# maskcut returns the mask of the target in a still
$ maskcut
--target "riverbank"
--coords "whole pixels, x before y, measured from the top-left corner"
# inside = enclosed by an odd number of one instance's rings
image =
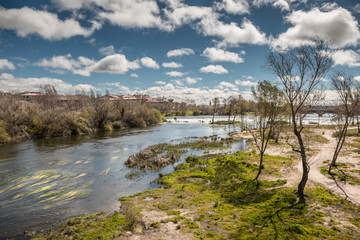
[[[95,239],[100,236],[110,239],[268,239],[357,239],[360,233],[360,206],[349,201],[332,189],[311,177],[309,186],[306,190],[306,204],[298,204],[294,192],[298,179],[298,159],[282,141],[278,144],[271,144],[268,153],[273,156],[266,155],[264,162],[265,167],[260,178],[260,187],[256,188],[253,179],[257,171],[259,157],[252,149],[247,152],[224,155],[213,155],[201,157],[188,157],[185,162],[175,167],[176,172],[166,175],[161,175],[158,181],[162,187],[157,189],[140,193],[133,196],[121,198],[121,209],[116,213],[72,219],[55,231],[49,231],[38,235],[38,239],[51,239],[78,238]],[[306,133],[312,137],[310,150],[311,160],[327,152],[326,158],[332,154],[327,147],[331,146],[332,140],[327,132],[330,129],[311,129]],[[339,162],[349,158],[349,151],[359,151],[353,146],[348,146]],[[318,167],[313,167],[310,173],[319,171]],[[358,165],[354,163],[353,170],[359,170]],[[321,163],[326,165],[325,159],[321,156]],[[357,143],[358,137],[349,141]],[[275,155],[287,156],[280,157]]]
[[[30,139],[41,138],[61,137],[75,135],[88,135],[105,131],[118,130],[124,130],[132,128],[143,128],[161,123],[164,118],[160,112],[153,108],[148,108],[146,104],[138,102],[111,101],[100,96],[78,96],[77,101],[61,101],[58,95],[54,94],[45,94],[33,101],[26,101],[17,95],[0,93],[0,100],[1,104],[0,113],[0,145],[4,143],[15,143]]]

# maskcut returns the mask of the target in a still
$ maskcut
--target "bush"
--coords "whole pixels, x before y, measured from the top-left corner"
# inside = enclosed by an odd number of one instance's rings
[[[136,207],[133,202],[126,202],[126,204],[123,208],[124,213],[125,217],[125,228],[130,231],[132,231],[140,224],[142,224],[142,220],[141,218],[139,209],[137,208]]]
[[[11,141],[11,137],[9,135],[6,130],[7,128],[7,123],[5,121],[1,120],[0,121],[0,143],[7,143]]]

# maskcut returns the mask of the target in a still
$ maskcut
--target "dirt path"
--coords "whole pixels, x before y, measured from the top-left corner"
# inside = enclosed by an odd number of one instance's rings
[[[336,139],[332,137],[332,131],[328,129],[321,129],[317,134],[323,133],[322,136],[328,139],[329,143],[322,144],[318,143],[310,147],[320,149],[317,153],[309,159],[310,170],[309,174],[308,185],[320,183],[325,187],[335,193],[355,203],[360,204],[360,185],[352,185],[338,180],[332,179],[324,175],[320,171],[324,165],[323,161],[330,160],[335,149],[336,145]],[[300,181],[302,176],[302,163],[300,159],[297,164],[289,169],[284,169],[282,174],[286,178],[287,182],[286,186],[293,187],[297,187],[297,185]],[[267,154],[272,155],[284,156],[289,155],[289,149],[285,147],[275,147],[273,146],[267,150]],[[354,162],[359,161],[356,157],[348,157]]]
[[[360,185],[352,185],[338,180],[336,181],[324,175],[320,172],[322,166],[324,166],[323,161],[327,160],[331,160],[331,158],[336,146],[336,139],[332,137],[332,130],[324,130],[323,136],[330,140],[330,142],[326,144],[321,144],[319,152],[314,156],[309,159],[310,170],[309,175],[309,181],[322,184],[323,185],[330,190],[351,201],[355,203],[360,204]],[[302,170],[302,164],[300,160],[296,166],[301,176]]]

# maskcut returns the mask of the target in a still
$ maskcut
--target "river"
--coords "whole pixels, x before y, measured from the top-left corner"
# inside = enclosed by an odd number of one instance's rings
[[[0,146],[0,240],[9,237],[19,237],[23,232],[49,228],[53,224],[63,222],[69,218],[82,215],[87,215],[103,211],[113,211],[119,209],[118,198],[158,187],[153,181],[157,179],[160,172],[165,174],[173,171],[174,165],[167,166],[159,171],[149,171],[139,177],[131,179],[126,177],[132,170],[126,167],[124,163],[130,155],[135,153],[152,144],[174,142],[180,142],[189,137],[197,137],[217,135],[223,137],[228,137],[228,133],[239,130],[238,126],[210,126],[209,122],[212,116],[201,116],[197,117],[185,117],[169,118],[170,122],[144,129],[136,129],[120,132],[113,132],[109,135],[97,136],[76,136],[61,138],[30,140],[22,143]],[[226,152],[233,152],[242,150],[246,147],[246,143],[243,139]],[[223,120],[227,117],[216,117],[216,120]]]

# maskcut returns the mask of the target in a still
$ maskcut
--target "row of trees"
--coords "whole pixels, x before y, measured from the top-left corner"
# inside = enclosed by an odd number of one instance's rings
[[[273,138],[283,127],[284,119],[286,115],[290,115],[292,131],[296,139],[295,143],[287,141],[293,151],[300,155],[302,163],[302,177],[297,189],[297,193],[301,202],[305,201],[304,194],[304,190],[307,182],[310,169],[308,161],[308,155],[304,141],[304,136],[303,131],[305,127],[303,121],[307,114],[324,99],[323,90],[319,87],[321,83],[333,64],[331,53],[328,48],[325,42],[320,40],[314,40],[314,44],[301,46],[286,52],[273,52],[268,55],[266,59],[266,68],[280,80],[274,85],[267,81],[259,82],[256,88],[253,88],[253,94],[256,104],[255,118],[256,120],[255,128],[250,130],[255,141],[255,144],[260,154],[260,161],[258,173],[255,179],[257,181],[261,173],[263,166],[263,156],[265,152],[270,138]],[[331,77],[331,85],[333,90],[337,93],[338,99],[335,113],[332,120],[336,133],[337,143],[328,172],[331,173],[331,169],[335,164],[346,138],[348,128],[352,119],[358,118],[360,106],[360,84],[349,75],[343,72],[334,72]],[[360,134],[359,121],[357,121],[358,127],[358,134]]]
[[[144,127],[154,125],[162,121],[162,115],[158,110],[152,109],[148,109],[146,105],[139,102],[128,103],[123,101],[110,101],[99,94],[94,94],[87,95],[83,94],[75,95],[65,101],[63,100],[61,95],[58,95],[54,87],[48,85],[42,87],[43,94],[30,101],[24,101],[21,95],[8,93],[0,93],[0,142],[8,142],[35,137],[51,137],[94,133],[98,131],[116,129],[140,127]]]

